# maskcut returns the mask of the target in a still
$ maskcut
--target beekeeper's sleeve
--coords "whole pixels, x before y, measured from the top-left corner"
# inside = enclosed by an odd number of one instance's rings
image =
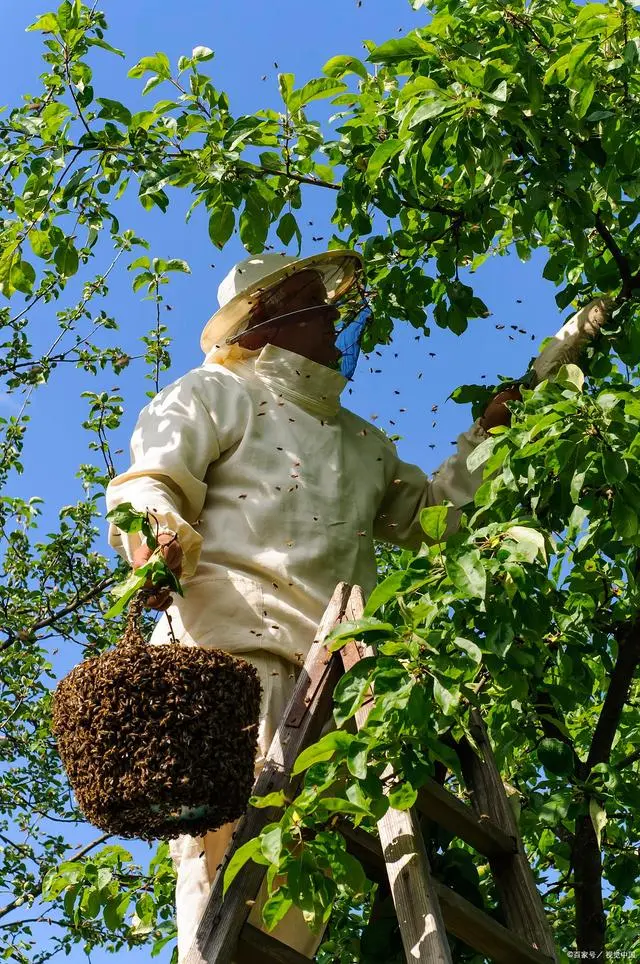
[[[204,504],[207,488],[204,480],[209,464],[220,456],[221,444],[213,417],[211,396],[221,392],[215,378],[194,370],[160,391],[140,413],[130,443],[131,464],[128,470],[112,479],[106,489],[107,511],[129,501],[137,511],[150,511],[158,522],[160,532],[169,531],[177,534],[183,551],[182,578],[187,578],[194,574],[200,555],[202,538],[194,528]],[[146,540],[137,533],[125,533],[110,523],[108,535],[109,545],[131,564],[134,551]]]
[[[389,485],[374,521],[373,538],[401,547],[417,551],[422,543],[429,541],[420,524],[421,509],[448,501],[454,504],[448,513],[445,539],[457,529],[460,517],[460,508],[472,500],[482,481],[483,465],[470,474],[466,462],[469,455],[488,436],[477,420],[472,427],[458,436],[456,453],[445,460],[430,478],[417,466],[397,458],[393,478]]]

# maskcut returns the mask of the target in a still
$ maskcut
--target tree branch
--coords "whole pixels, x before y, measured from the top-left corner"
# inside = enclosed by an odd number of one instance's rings
[[[627,756],[615,764],[616,770],[620,770],[625,768],[640,760],[640,748]]]
[[[112,836],[109,832],[100,836],[88,844],[75,855],[73,859],[77,860],[85,856],[92,849]],[[13,910],[21,906],[24,901],[23,895],[16,898],[8,904],[0,908],[0,919]],[[42,890],[42,885],[43,877],[35,890],[34,888],[33,897],[38,896]]]
[[[623,284],[621,294],[628,298],[634,285],[629,262],[620,249],[617,243],[604,223],[599,212],[595,211],[595,225],[598,232],[604,241],[606,246],[611,253],[618,267]]]
[[[105,589],[116,583],[115,576],[106,576],[82,596],[77,596],[71,603],[43,619],[37,621],[18,635],[9,630],[10,636],[0,647],[0,653],[4,651],[18,639],[22,641],[27,640],[35,631],[50,625],[81,607],[85,603],[101,593]]]
[[[617,657],[601,712],[593,735],[586,765],[587,773],[598,763],[608,762],[613,742],[620,720],[637,669],[640,664],[640,619],[636,619],[632,626],[621,630],[617,635],[619,648]]]

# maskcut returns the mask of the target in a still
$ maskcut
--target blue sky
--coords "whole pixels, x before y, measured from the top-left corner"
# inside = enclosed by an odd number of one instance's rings
[[[127,52],[125,62],[99,50],[93,55],[95,93],[143,107],[139,94],[143,83],[126,78],[127,71],[140,57],[162,49],[173,63],[201,43],[215,49],[215,59],[202,67],[218,88],[227,91],[234,114],[251,113],[263,106],[278,109],[277,71],[295,73],[297,86],[320,74],[323,63],[336,54],[364,55],[362,40],[384,41],[425,23],[425,13],[414,13],[405,0],[325,0],[321,6],[290,0],[217,2],[162,5],[145,0],[103,2],[110,26],[108,41]],[[508,257],[491,259],[472,277],[461,271],[493,313],[489,318],[475,320],[461,339],[432,325],[430,338],[414,339],[415,331],[398,328],[392,346],[379,349],[381,356],[361,357],[351,395],[346,388],[342,404],[402,438],[397,444],[401,457],[431,473],[454,449],[451,443],[471,422],[468,408],[445,401],[453,388],[462,383],[521,375],[538,343],[562,324],[570,312],[558,313],[552,285],[540,277],[547,256],[541,251],[523,264],[514,252]],[[112,438],[118,472],[128,467],[128,440],[149,388],[140,360],[118,376],[104,372],[95,377],[70,367],[57,369],[49,383],[34,393],[30,407],[31,421],[24,453],[24,474],[11,479],[8,494],[45,498],[41,532],[52,531],[60,507],[84,496],[75,473],[80,462],[96,461],[81,425],[88,412],[79,392],[109,390],[118,385],[126,406],[122,427]],[[211,247],[204,218],[198,211],[187,226],[183,219],[191,197],[174,192],[168,213],[144,212],[132,192],[118,208],[122,228],[131,227],[151,242],[151,256],[185,258],[193,270],[190,276],[175,275],[163,294],[173,310],[164,317],[173,338],[171,370],[162,377],[164,386],[200,363],[199,332],[216,306],[216,288],[231,265],[247,255],[236,236],[222,253]],[[4,65],[2,104],[15,105],[25,91],[37,92],[42,35],[25,32],[25,27],[49,7],[25,0],[4,7],[0,51]],[[131,291],[131,277],[123,268],[115,277],[105,306],[121,326],[114,340],[131,354],[141,354],[143,337],[154,325],[153,306]],[[302,254],[307,256],[325,247],[311,236],[329,237],[334,194],[310,187],[305,190],[302,224],[306,225]],[[31,317],[39,345],[48,346],[57,334],[55,309],[74,304],[72,285],[59,305],[41,307]],[[52,659],[57,678],[64,676],[82,657],[69,643]],[[142,843],[125,842],[139,862],[147,865],[153,850]],[[23,399],[0,394],[0,415],[18,411]],[[83,844],[99,835],[92,826],[82,825],[69,838]],[[148,947],[127,954],[132,964],[150,960]],[[90,957],[95,964],[113,960],[113,956],[95,950]],[[73,964],[87,959],[80,946],[67,958]],[[103,533],[96,547],[115,559]],[[109,252],[104,248],[104,260],[96,260],[94,271],[105,270]],[[310,115],[325,119],[329,112],[321,105]],[[170,946],[156,960],[161,964],[170,962]],[[160,87],[149,95],[152,102],[164,96]],[[510,328],[513,323],[529,333],[524,337]]]

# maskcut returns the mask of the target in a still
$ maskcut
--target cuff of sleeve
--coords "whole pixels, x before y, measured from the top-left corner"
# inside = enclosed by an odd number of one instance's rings
[[[196,570],[200,555],[202,543],[202,536],[198,533],[173,510],[167,510],[163,512],[153,512],[159,524],[159,532],[169,532],[177,535],[183,554],[182,573],[179,579],[186,580],[193,576]],[[131,533],[123,532],[111,523],[108,532],[108,543],[120,556],[124,558],[132,565],[133,555],[137,548],[146,542],[139,532]]]

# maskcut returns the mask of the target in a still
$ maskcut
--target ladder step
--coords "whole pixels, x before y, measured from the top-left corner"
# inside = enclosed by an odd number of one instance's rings
[[[240,933],[239,941],[235,959],[238,964],[280,964],[310,964],[310,959],[292,948],[250,924],[245,922]]]
[[[484,954],[497,964],[553,964],[553,959],[530,945],[522,938],[509,930],[449,888],[434,879],[433,884],[440,906],[446,930],[480,953]],[[374,881],[380,881],[387,875],[379,838],[342,820],[336,826],[347,840],[347,848],[363,865]]]
[[[480,817],[466,804],[435,781],[431,780],[419,791],[416,807],[419,812],[463,840],[480,853],[489,858],[500,857],[512,857],[517,851],[517,843],[515,838],[507,833],[488,817]]]
[[[503,926],[481,910],[435,879],[434,883],[447,931],[456,936],[478,952],[484,954],[498,964],[553,964],[553,959],[535,948],[531,947],[525,940]]]

